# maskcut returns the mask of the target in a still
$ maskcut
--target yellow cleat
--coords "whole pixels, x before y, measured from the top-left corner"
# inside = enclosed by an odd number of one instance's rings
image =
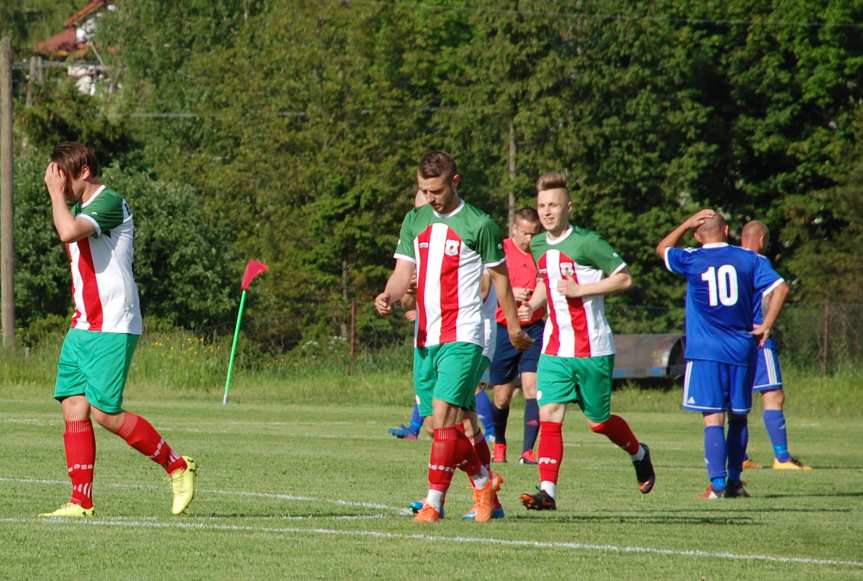
[[[784,462],[780,462],[778,459],[774,458],[772,469],[775,470],[798,471],[810,472],[814,470],[811,466],[804,464],[794,457],[790,457],[788,461]]]
[[[173,492],[172,513],[175,515],[179,515],[185,512],[193,500],[196,492],[197,464],[192,458],[182,456],[188,466],[184,469],[176,470],[169,475]]]
[[[89,508],[85,508],[78,504],[70,502],[64,504],[53,512],[39,514],[40,517],[49,517],[54,518],[58,517],[67,518],[72,518],[93,517],[95,513],[94,507]]]
[[[764,467],[760,464],[748,458],[746,458],[742,465],[743,470],[750,470],[761,469]]]

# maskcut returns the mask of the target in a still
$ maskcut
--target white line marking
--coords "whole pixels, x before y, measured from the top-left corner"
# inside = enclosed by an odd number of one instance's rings
[[[593,551],[623,554],[646,554],[746,561],[758,561],[788,564],[863,567],[863,561],[775,556],[771,555],[741,554],[695,550],[685,550],[619,545],[566,542],[549,542],[475,537],[394,533],[379,531],[355,530],[351,531],[321,528],[279,527],[259,527],[244,525],[178,522],[156,522],[144,520],[64,519],[42,519],[0,518],[2,523],[102,526],[139,527],[151,528],[253,532],[280,535],[300,534],[305,535],[311,534],[353,537],[368,537],[395,540],[412,540],[426,542],[441,542],[482,544],[550,549],[566,549],[576,551]]]
[[[382,504],[338,499],[332,499],[294,495],[282,493],[259,492],[236,490],[204,489],[198,489],[198,493],[231,496],[263,498],[293,502],[316,502],[351,507],[392,511],[402,515],[410,514],[409,509],[402,507],[395,507]],[[60,485],[68,486],[70,481],[62,480],[34,479],[27,479],[7,477],[0,477],[0,482],[9,482],[27,484]],[[165,487],[150,485],[137,485],[118,483],[108,483],[100,485],[110,488],[129,489],[165,490]]]

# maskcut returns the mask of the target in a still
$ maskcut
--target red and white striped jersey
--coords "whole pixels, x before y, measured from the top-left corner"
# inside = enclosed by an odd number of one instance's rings
[[[125,200],[116,192],[102,186],[86,202],[75,204],[71,211],[76,218],[91,221],[97,230],[94,235],[65,245],[70,262],[75,312],[72,321],[72,328],[100,332],[123,333],[139,335],[143,332],[137,287],[132,272],[134,226],[132,214]]]
[[[531,242],[531,250],[538,267],[538,272],[546,287],[548,303],[548,316],[544,331],[543,354],[562,357],[594,357],[615,354],[615,349],[611,329],[604,315],[604,296],[590,296],[578,298],[567,298],[558,289],[558,282],[566,277],[573,277],[577,283],[594,283],[625,268],[626,264],[606,241],[590,230],[571,227],[558,239],[549,241],[547,232],[534,237]]]
[[[417,316],[415,328],[415,346],[426,347],[453,342],[467,342],[484,346],[481,288],[480,282],[484,266],[495,266],[504,262],[501,232],[489,216],[471,205],[461,201],[458,207],[447,215],[437,214],[430,204],[413,210],[404,219],[395,258],[415,263],[417,272]]]

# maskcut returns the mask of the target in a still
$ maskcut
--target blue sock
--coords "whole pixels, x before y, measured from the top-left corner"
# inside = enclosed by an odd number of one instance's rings
[[[423,418],[420,414],[419,407],[417,403],[413,409],[409,426],[414,433],[418,433],[421,429],[423,422]]]
[[[483,425],[486,436],[495,437],[495,431],[492,412],[492,405],[484,389],[476,395],[476,401],[477,413]]]
[[[746,450],[748,442],[748,423],[747,416],[743,415],[732,415],[729,420],[727,436],[726,440],[728,471],[728,479],[734,481],[740,481],[742,470],[742,464],[746,455]]]
[[[763,415],[764,424],[772,444],[775,458],[781,462],[787,462],[790,458],[788,448],[785,417],[783,410],[764,410]]]
[[[715,492],[724,492],[726,485],[726,443],[724,435],[724,429],[720,426],[710,426],[704,428],[704,445],[705,459],[707,466],[708,477],[711,481],[712,486]]]
[[[539,410],[536,399],[525,399],[524,426],[524,435],[523,452],[533,449],[537,440],[539,429]]]

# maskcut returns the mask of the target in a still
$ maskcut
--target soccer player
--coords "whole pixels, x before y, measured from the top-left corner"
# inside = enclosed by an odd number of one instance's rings
[[[539,430],[539,410],[536,400],[536,375],[537,365],[542,349],[545,308],[535,310],[526,320],[520,322],[522,329],[535,341],[529,350],[522,352],[514,348],[505,333],[506,319],[502,309],[497,309],[496,320],[500,330],[497,334],[497,346],[490,373],[490,380],[493,387],[494,400],[492,410],[495,438],[493,462],[506,462],[507,443],[506,431],[516,375],[520,374],[522,391],[525,401],[523,450],[518,462],[524,464],[536,464],[533,450]],[[503,245],[510,282],[516,302],[520,306],[528,301],[537,284],[537,272],[530,250],[531,239],[542,231],[539,216],[535,209],[527,207],[517,211],[510,232],[510,237],[504,240]]]
[[[54,396],[60,403],[65,423],[64,441],[68,473],[73,484],[70,500],[53,512],[40,515],[54,517],[86,517],[94,515],[92,490],[96,443],[91,418],[163,468],[169,477],[173,493],[172,514],[181,514],[188,508],[195,495],[197,465],[192,459],[176,453],[146,419],[122,408],[123,393],[132,356],[142,330],[138,294],[132,271],[134,227],[132,213],[121,195],[101,184],[99,166],[93,150],[79,143],[64,143],[55,147],[44,178],[51,200],[54,226],[65,246],[70,261],[75,312],[60,353]]]
[[[392,313],[392,303],[399,300],[409,288],[411,279],[416,273],[418,314],[415,335],[414,380],[422,415],[431,415],[434,432],[428,467],[429,490],[422,508],[415,517],[415,522],[438,522],[455,468],[464,462],[475,465],[465,466],[479,494],[475,520],[484,523],[492,518],[495,494],[502,482],[498,474],[484,472],[471,442],[459,427],[462,423],[465,411],[474,405],[474,389],[478,380],[477,371],[481,364],[483,336],[481,282],[483,265],[489,270],[495,290],[509,320],[508,331],[514,346],[528,348],[531,340],[520,328],[504,261],[499,230],[489,216],[462,200],[456,191],[460,181],[454,158],[442,151],[431,151],[421,158],[417,172],[418,188],[430,199],[427,206],[410,211],[404,219],[395,255],[396,265],[384,290],[375,299],[376,310],[383,316]]]
[[[604,316],[604,296],[628,289],[633,283],[626,264],[608,243],[595,232],[570,225],[571,203],[565,176],[558,172],[550,172],[540,177],[537,183],[537,209],[545,232],[532,238],[530,247],[541,278],[529,301],[518,309],[523,320],[547,302],[549,315],[544,330],[543,351],[538,364],[537,401],[540,407],[540,432],[538,453],[539,489],[536,494],[522,494],[521,501],[529,510],[556,510],[557,484],[563,453],[562,423],[569,403],[577,403],[586,417],[591,431],[605,436],[629,455],[634,465],[640,493],[649,493],[655,485],[655,475],[648,447],[640,442],[622,417],[611,414],[612,377],[615,350],[611,330]]]
[[[786,422],[783,409],[785,399],[782,376],[774,339],[770,337],[758,350],[753,387],[753,391],[761,393],[763,404],[763,421],[771,442],[774,453],[772,469],[779,470],[812,471],[812,467],[802,463],[789,453],[786,429]],[[741,235],[741,246],[756,253],[760,259],[770,264],[769,259],[761,254],[766,247],[769,239],[769,230],[761,221],[753,220],[744,225]],[[770,293],[762,300],[755,300],[754,305],[754,318],[756,325],[763,321],[764,303],[769,301],[774,294]],[[744,469],[756,468],[761,466],[749,460],[744,462]]]
[[[704,209],[687,219],[659,242],[655,252],[664,259],[667,269],[687,278],[686,305],[686,365],[683,401],[683,409],[703,414],[705,459],[710,483],[703,497],[710,499],[750,496],[740,479],[748,440],[747,415],[751,408],[754,365],[758,344],[765,345],[788,293],[788,286],[766,261],[753,252],[727,244],[728,228],[722,216],[710,209]],[[755,323],[754,303],[771,294],[769,305],[761,323]],[[695,230],[694,236],[702,247],[685,249],[675,247],[689,230]],[[727,436],[724,429],[726,414],[730,414]]]

